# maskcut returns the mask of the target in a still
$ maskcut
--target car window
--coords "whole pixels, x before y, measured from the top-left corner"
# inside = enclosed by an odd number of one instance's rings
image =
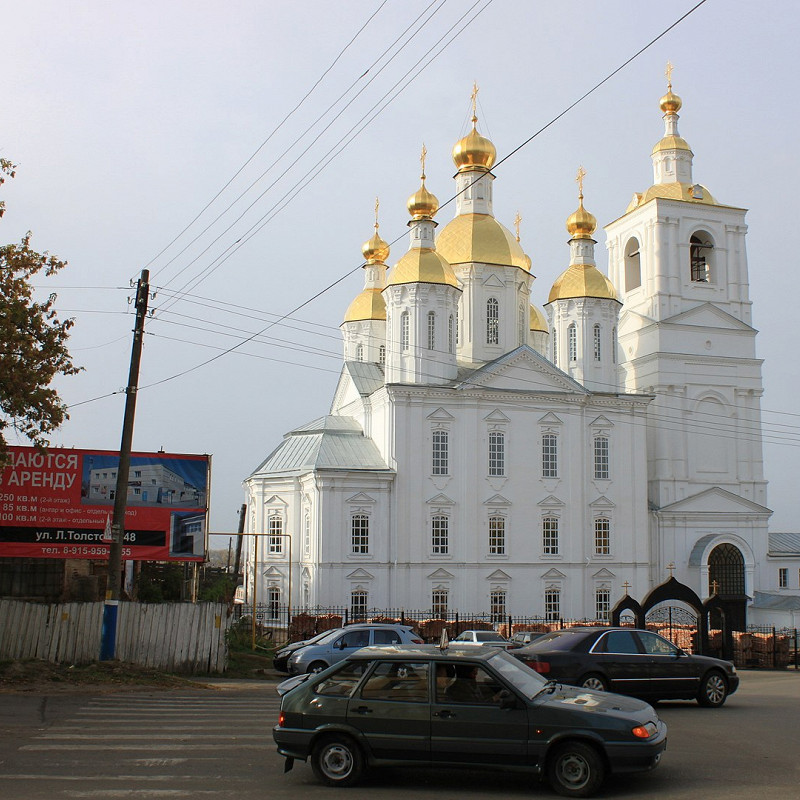
[[[374,644],[397,644],[401,643],[401,635],[399,631],[391,629],[375,629],[373,632],[373,640]]]
[[[505,651],[498,648],[496,653],[492,657],[489,663],[504,679],[508,683],[512,685],[525,696],[531,698],[540,691],[546,682],[543,677],[518,659],[512,656]]]
[[[315,693],[328,696],[350,696],[360,681],[365,669],[365,662],[344,662],[336,671],[324,679],[314,687]]]
[[[472,634],[471,632],[463,632],[457,636],[453,641],[473,641]]]
[[[454,669],[454,677],[444,689],[443,694],[444,702],[486,705],[496,705],[498,701],[498,693],[503,688],[494,676],[482,667],[473,664],[456,662],[452,665]],[[437,679],[437,701],[442,702],[440,684]]]
[[[645,652],[649,654],[666,655],[674,655],[678,652],[678,648],[670,642],[658,635],[650,632],[639,632],[638,636],[644,648]]]
[[[594,652],[604,652],[612,654],[636,654],[640,653],[636,640],[632,632],[628,631],[610,631],[604,635],[600,642],[592,648]]]
[[[344,634],[338,641],[339,646],[343,648],[356,648],[368,646],[370,633],[369,629],[360,630],[350,631]]]
[[[498,634],[498,633],[490,631],[480,631],[476,633],[477,641],[505,641],[503,637]]]
[[[379,662],[361,689],[361,699],[409,702],[428,702],[428,664],[423,662]]]

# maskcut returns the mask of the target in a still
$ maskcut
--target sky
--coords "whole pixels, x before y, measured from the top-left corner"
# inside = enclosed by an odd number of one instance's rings
[[[577,205],[576,169],[585,167],[585,205],[603,226],[623,214],[632,196],[652,185],[651,149],[664,133],[658,101],[666,91],[665,65],[673,63],[673,90],[683,99],[679,127],[694,152],[694,176],[723,204],[747,208],[750,291],[765,388],[762,404],[771,531],[794,530],[800,450],[800,368],[786,337],[795,330],[782,276],[797,270],[785,247],[796,238],[795,219],[784,220],[797,184],[796,5],[792,0],[709,0],[568,112],[564,111],[695,6],[696,2],[489,0],[368,0],[285,2],[178,0],[128,4],[91,0],[12,0],[3,5],[1,156],[17,164],[17,176],[0,190],[8,210],[0,223],[0,243],[14,242],[33,230],[33,246],[69,261],[62,273],[36,283],[38,293],[56,292],[59,313],[75,319],[69,347],[82,373],[56,381],[71,417],[50,440],[56,446],[105,449],[119,448],[134,317],[131,304],[142,269],[149,269],[151,290],[133,444],[134,450],[212,454],[211,515],[212,546],[226,546],[244,499],[242,482],[292,429],[327,413],[341,365],[340,325],[348,304],[363,287],[361,246],[373,233],[375,197],[379,198],[380,234],[392,244],[391,265],[406,251],[406,200],[419,186],[421,147],[427,147],[426,186],[441,200],[440,224],[454,214],[451,146],[468,131],[473,81],[478,83],[478,127],[508,160],[494,170],[495,216],[510,229],[519,212],[521,243],[533,262],[533,299],[540,307],[569,260],[565,222]],[[597,264],[606,270],[605,235],[598,229]]]

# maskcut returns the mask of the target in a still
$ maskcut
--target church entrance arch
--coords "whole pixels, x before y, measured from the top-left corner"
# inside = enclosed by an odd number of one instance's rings
[[[642,603],[642,612],[646,627],[659,633],[685,649],[705,654],[707,647],[707,632],[702,602],[696,593],[688,586],[678,581],[672,576],[666,581],[653,589]],[[699,636],[696,641],[691,638],[695,630]]]

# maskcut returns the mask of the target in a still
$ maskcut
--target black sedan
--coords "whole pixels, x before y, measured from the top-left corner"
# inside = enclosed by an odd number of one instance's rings
[[[357,782],[368,766],[393,765],[527,770],[547,779],[555,791],[567,797],[588,797],[597,791],[608,773],[648,771],[657,765],[666,746],[666,727],[650,705],[636,699],[572,688],[545,680],[499,647],[446,648],[407,645],[363,648],[323,672],[293,677],[279,688],[282,698],[278,725],[272,730],[280,754],[287,759],[286,770],[291,768],[295,759],[310,760],[315,776],[330,786],[349,786]]]
[[[527,646],[511,651],[514,656],[548,679],[590,689],[615,692],[654,701],[670,699],[696,699],[701,706],[721,707],[728,696],[738,689],[739,679],[734,665],[730,662],[710,657],[689,654],[666,639],[653,632],[629,628],[589,627],[576,627],[551,632]]]

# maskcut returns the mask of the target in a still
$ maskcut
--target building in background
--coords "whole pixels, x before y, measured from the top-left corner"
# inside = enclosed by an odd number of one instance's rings
[[[421,187],[409,198],[408,249],[390,269],[388,245],[377,232],[364,246],[364,288],[348,308],[343,322],[344,364],[328,415],[292,431],[245,481],[248,510],[248,537],[246,579],[264,602],[311,606],[478,611],[549,618],[605,618],[625,591],[640,599],[672,572],[703,599],[714,593],[732,602],[741,621],[775,621],[782,592],[800,598],[797,568],[775,566],[763,469],[760,400],[763,388],[748,291],[745,210],[722,203],[693,176],[691,148],[677,130],[681,102],[670,86],[660,103],[665,133],[652,150],[653,181],[607,229],[608,276],[597,267],[595,217],[584,207],[583,170],[579,171],[578,209],[566,220],[570,241],[566,268],[551,286],[542,310],[529,259],[519,239],[493,213],[495,146],[479,133],[474,112],[471,131],[454,146],[456,216],[437,232],[438,201],[425,185],[423,148]]]

